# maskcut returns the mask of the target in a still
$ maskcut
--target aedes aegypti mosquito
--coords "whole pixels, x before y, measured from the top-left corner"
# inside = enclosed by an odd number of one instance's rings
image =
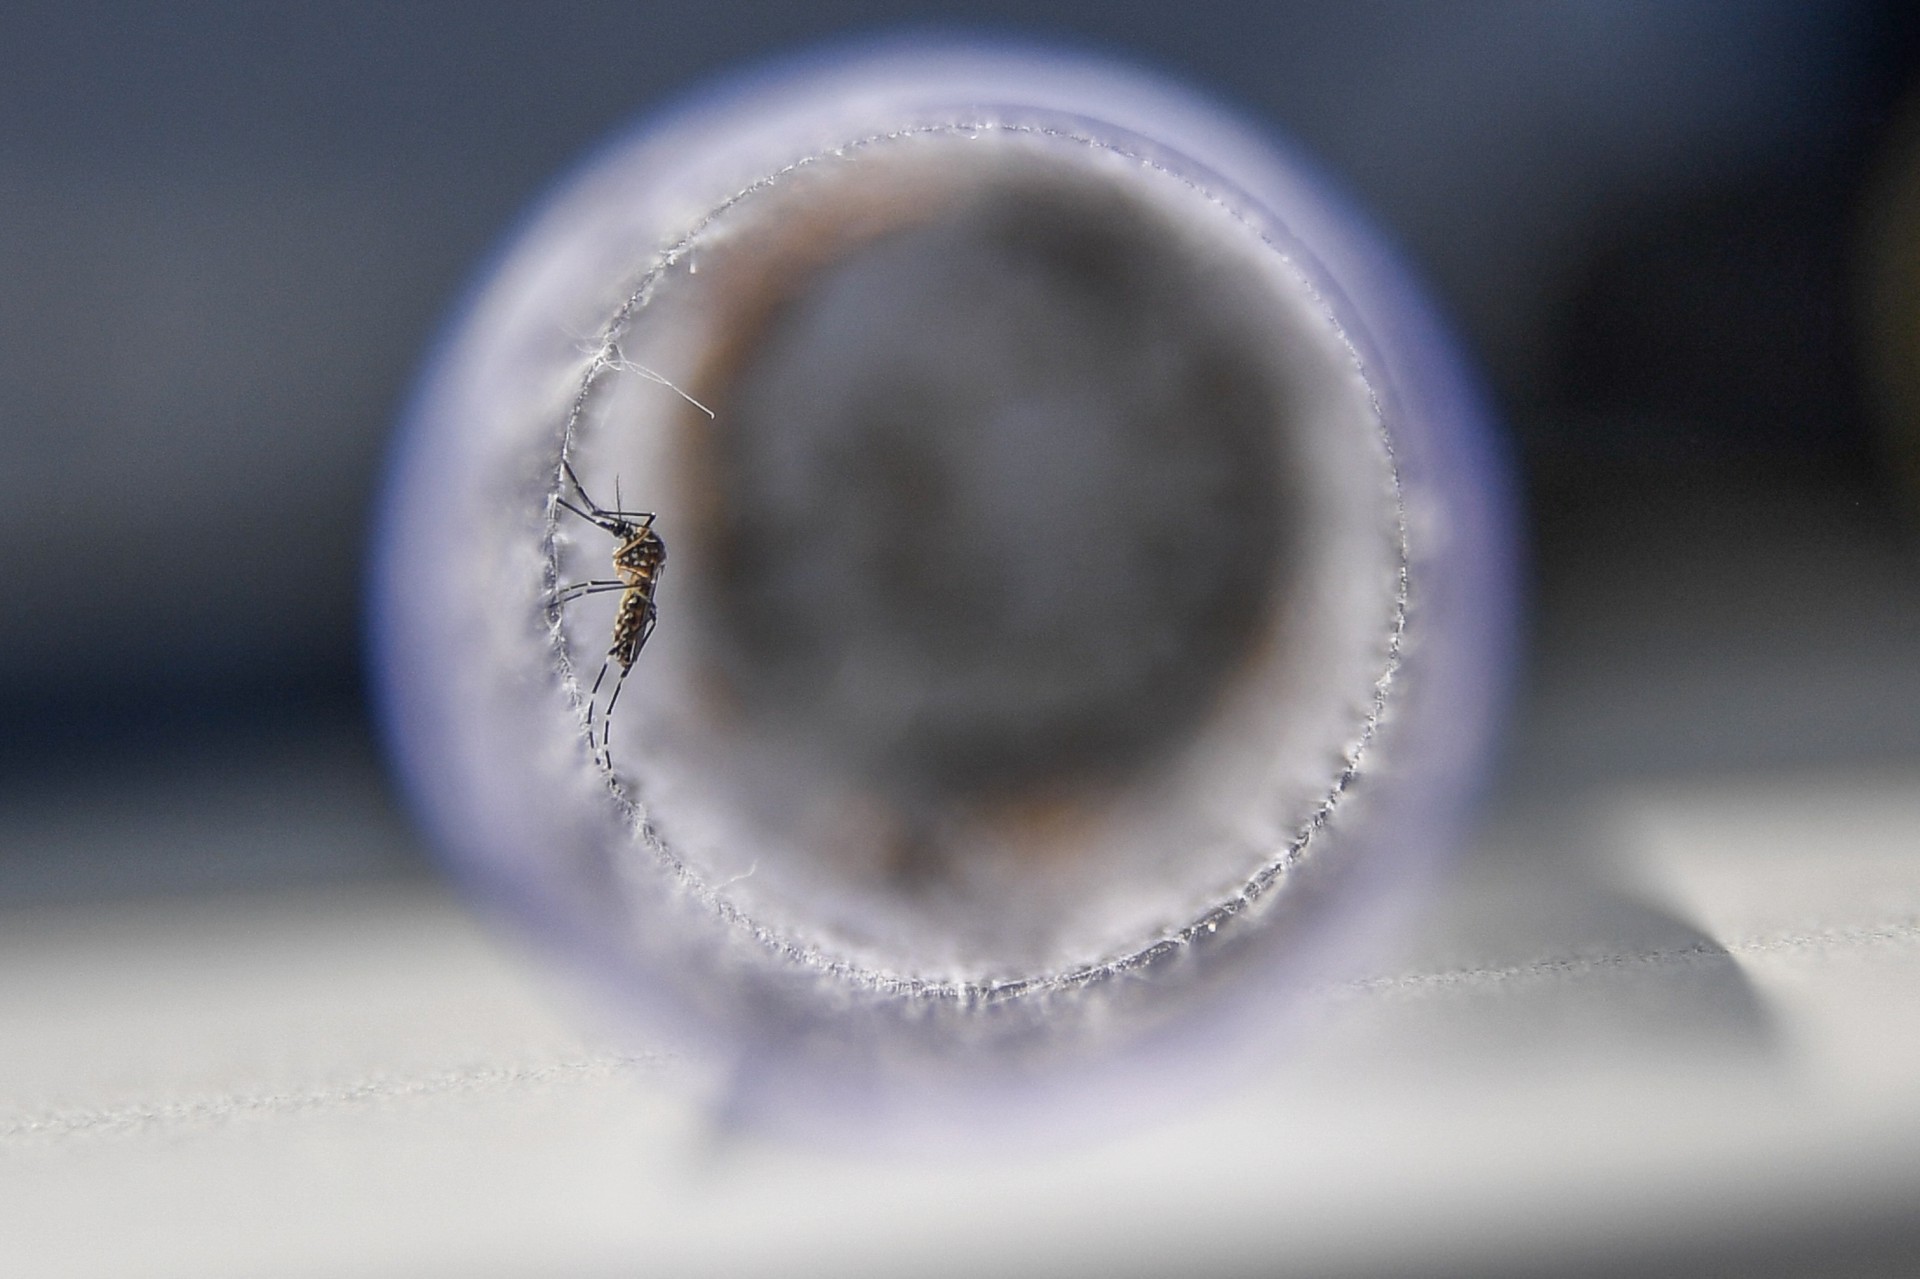
[[[610,769],[610,719],[626,678],[657,621],[656,594],[666,555],[664,543],[653,527],[654,513],[620,510],[616,483],[616,508],[601,508],[587,493],[569,461],[562,460],[563,473],[581,505],[558,495],[558,505],[615,537],[617,544],[611,557],[615,578],[582,581],[560,588],[553,597],[559,606],[586,596],[613,591],[621,592],[611,643],[588,697],[588,735],[591,743],[597,696],[610,669],[617,665],[619,671],[604,711],[598,749]]]

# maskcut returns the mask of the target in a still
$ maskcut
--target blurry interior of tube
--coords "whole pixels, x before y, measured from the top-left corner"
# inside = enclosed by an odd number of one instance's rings
[[[1041,979],[1114,961],[1218,907],[1287,852],[1370,734],[1400,620],[1403,549],[1394,476],[1376,405],[1345,336],[1271,236],[1221,194],[1088,141],[1052,134],[934,129],[823,154],[712,214],[615,338],[624,361],[606,374],[568,451],[594,499],[652,511],[669,550],[656,631],[632,670],[610,724],[612,773],[654,833],[727,908],[723,913],[867,974],[962,983]],[[570,603],[562,632],[582,694],[608,641],[617,594]],[[560,581],[605,577],[607,538],[576,520],[562,527]]]

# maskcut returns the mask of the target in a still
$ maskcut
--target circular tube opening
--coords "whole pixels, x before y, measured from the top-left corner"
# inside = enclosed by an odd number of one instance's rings
[[[1222,1026],[1255,990],[1298,986],[1424,867],[1454,821],[1488,736],[1508,613],[1506,527],[1477,402],[1417,297],[1339,202],[1202,102],[1101,64],[1007,52],[897,49],[743,84],[602,153],[523,233],[430,368],[394,475],[375,620],[390,725],[417,794],[458,862],[657,1016],[732,1051],[780,1058],[782,1080],[873,1081],[973,1089],[1007,1067],[1108,1058],[1210,1008]]]
[[[726,916],[871,988],[1044,989],[1120,964],[1239,899],[1333,794],[1376,718],[1401,619],[1402,532],[1391,455],[1355,353],[1302,274],[1248,223],[1192,183],[1092,137],[981,126],[938,127],[846,145],[708,215],[601,339],[622,354],[595,370],[557,482],[655,510],[674,563],[655,600],[665,620],[601,728],[613,788]],[[622,593],[564,608],[559,633],[569,667],[596,678]],[[602,578],[611,539],[557,505],[554,580]],[[613,699],[579,689],[590,718]]]

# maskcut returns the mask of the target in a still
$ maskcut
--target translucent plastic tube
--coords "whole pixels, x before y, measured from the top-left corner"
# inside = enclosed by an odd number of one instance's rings
[[[910,45],[812,59],[731,83],[599,150],[514,236],[429,362],[396,457],[379,543],[373,627],[381,691],[400,767],[448,858],[496,901],[573,954],[655,1035],[741,1066],[743,1106],[783,1114],[1015,1114],[1196,1077],[1276,1024],[1302,988],[1373,945],[1455,834],[1483,763],[1508,655],[1513,534],[1481,404],[1419,294],[1365,226],[1307,167],[1200,98],[1109,63],[1014,49]],[[633,559],[645,530],[661,539],[664,565]]]

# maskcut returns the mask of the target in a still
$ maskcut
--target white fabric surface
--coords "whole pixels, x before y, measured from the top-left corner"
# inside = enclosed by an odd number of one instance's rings
[[[0,1275],[125,1275],[1038,1274],[1529,1272],[1804,1236],[1920,1209],[1920,777],[1788,776],[1619,794],[1502,823],[1437,906],[1427,934],[1374,977],[1327,991],[1299,1051],[1234,1097],[1091,1144],[982,1160],[861,1156],[715,1132],[699,1081],[668,1059],[612,1050],[592,1014],[430,885],[384,883],[195,900],[45,907],[0,918]]]

